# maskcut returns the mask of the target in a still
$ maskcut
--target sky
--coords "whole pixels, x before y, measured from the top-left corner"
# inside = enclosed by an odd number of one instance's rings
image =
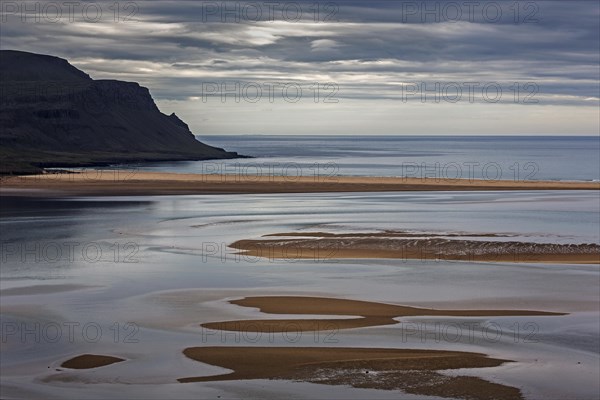
[[[600,3],[596,0],[510,1],[396,1],[392,0],[308,1],[67,1],[1,1],[0,48],[55,55],[66,59],[96,79],[115,79],[138,82],[149,89],[160,109],[167,114],[175,111],[197,135],[209,134],[490,135],[598,135],[600,131]]]

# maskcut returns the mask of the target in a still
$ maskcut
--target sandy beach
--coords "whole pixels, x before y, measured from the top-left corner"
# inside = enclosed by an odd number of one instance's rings
[[[28,195],[37,194],[36,190],[49,191],[56,195],[92,195],[97,196],[120,195],[166,195],[189,194],[245,194],[268,193],[298,193],[414,191],[481,191],[504,190],[600,190],[600,182],[484,180],[388,177],[308,176],[263,176],[239,174],[228,175],[163,173],[111,170],[97,171],[91,170],[78,173],[63,173],[8,177],[3,177],[0,181],[0,193]]]

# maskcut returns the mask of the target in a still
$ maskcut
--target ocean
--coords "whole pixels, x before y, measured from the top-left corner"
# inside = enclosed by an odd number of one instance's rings
[[[137,164],[125,168],[138,168],[144,171],[194,173],[220,173],[246,175],[329,176],[395,176],[440,179],[568,180],[591,181],[600,180],[600,137],[532,136],[517,137],[497,136],[332,136],[245,135],[241,136],[202,136],[197,139],[209,144],[255,158],[220,161],[203,161]]]

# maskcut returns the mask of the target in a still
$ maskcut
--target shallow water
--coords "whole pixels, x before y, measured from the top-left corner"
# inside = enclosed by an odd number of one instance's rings
[[[596,192],[520,192],[422,193],[166,196],[56,199],[1,198],[2,262],[2,356],[1,365],[3,397],[93,398],[106,397],[175,398],[217,397],[272,398],[288,397],[397,398],[398,393],[271,381],[177,384],[176,378],[219,373],[223,370],[185,359],[181,353],[185,347],[207,345],[273,345],[405,347],[468,350],[517,361],[501,367],[467,372],[522,389],[529,398],[595,398],[599,392],[600,276],[598,265],[505,264],[408,260],[270,260],[238,255],[226,246],[236,240],[289,231],[366,231],[389,229],[428,232],[508,233],[521,240],[556,243],[600,243],[600,194]],[[560,311],[570,315],[551,317],[442,318],[403,318],[398,325],[313,334],[268,337],[210,331],[198,326],[203,322],[244,318],[280,318],[226,303],[226,299],[260,294],[289,294],[332,296],[441,308],[506,308]],[[82,353],[113,354],[128,361],[92,371],[55,372],[62,361]]]

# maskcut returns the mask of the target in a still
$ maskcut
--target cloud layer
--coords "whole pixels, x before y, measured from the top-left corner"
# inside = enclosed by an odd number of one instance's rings
[[[197,132],[224,133],[281,133],[291,131],[285,120],[295,120],[299,112],[305,119],[318,114],[323,120],[324,132],[306,132],[291,128],[294,133],[347,133],[356,129],[341,122],[359,109],[363,114],[361,129],[369,126],[379,133],[401,133],[394,111],[382,115],[383,110],[409,110],[425,118],[440,120],[421,131],[416,123],[411,133],[445,133],[452,130],[450,117],[471,120],[475,111],[491,118],[521,118],[524,125],[506,124],[506,133],[553,133],[557,126],[535,120],[535,114],[545,114],[549,108],[562,117],[557,125],[567,133],[592,133],[597,132],[599,96],[599,35],[600,7],[597,1],[478,1],[344,1],[314,2],[251,2],[159,1],[72,3],[44,2],[36,9],[35,2],[3,2],[0,47],[57,55],[65,58],[97,79],[119,79],[137,81],[150,88],[158,102],[185,116]],[[246,124],[220,125],[214,116],[237,112],[246,115]],[[302,88],[302,101],[292,102],[281,93],[285,85]],[[478,117],[467,130],[485,133],[488,126]],[[277,109],[279,124],[264,124],[269,109]],[[481,90],[502,89],[501,100],[495,103],[493,94]],[[262,97],[255,103],[247,100],[256,99],[257,86],[262,90]],[[232,92],[224,98],[214,87]],[[338,100],[327,105],[326,98]]]

